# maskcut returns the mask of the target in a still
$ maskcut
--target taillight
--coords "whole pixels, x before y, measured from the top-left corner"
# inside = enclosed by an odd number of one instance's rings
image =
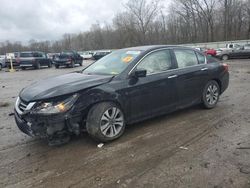
[[[222,64],[223,66],[225,71],[228,72],[229,71],[229,67],[228,64],[224,63]]]

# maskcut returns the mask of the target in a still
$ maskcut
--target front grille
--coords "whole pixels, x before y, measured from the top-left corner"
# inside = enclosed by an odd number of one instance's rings
[[[27,109],[28,103],[25,102],[20,99],[19,105],[18,106],[21,112],[23,112]]]

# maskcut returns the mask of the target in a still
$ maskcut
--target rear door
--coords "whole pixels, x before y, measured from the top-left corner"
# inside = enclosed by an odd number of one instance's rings
[[[178,106],[181,108],[194,104],[201,100],[203,89],[208,80],[208,68],[206,62],[206,57],[202,54],[197,52],[190,49],[174,49],[175,59],[176,62],[178,67],[178,76],[176,79],[176,84],[178,95]]]

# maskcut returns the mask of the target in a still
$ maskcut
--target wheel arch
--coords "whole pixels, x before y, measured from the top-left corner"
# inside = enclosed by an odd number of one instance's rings
[[[211,80],[216,81],[219,86],[220,92],[218,93],[222,94],[221,93],[222,84],[220,80],[221,79],[215,78]]]
[[[126,121],[126,112],[125,112],[123,107],[120,101],[119,100],[111,99],[104,99],[102,100],[96,101],[88,105],[82,112],[82,121],[85,122],[89,113],[92,108],[93,107],[98,104],[103,103],[113,103],[119,107],[122,111],[123,112],[125,121]]]

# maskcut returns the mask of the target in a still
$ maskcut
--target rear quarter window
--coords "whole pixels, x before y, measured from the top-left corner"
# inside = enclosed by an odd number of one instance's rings
[[[207,63],[220,63],[220,60],[217,59],[211,56],[207,56]]]
[[[199,64],[205,64],[206,60],[205,56],[197,52],[196,51],[197,58],[199,62]]]

